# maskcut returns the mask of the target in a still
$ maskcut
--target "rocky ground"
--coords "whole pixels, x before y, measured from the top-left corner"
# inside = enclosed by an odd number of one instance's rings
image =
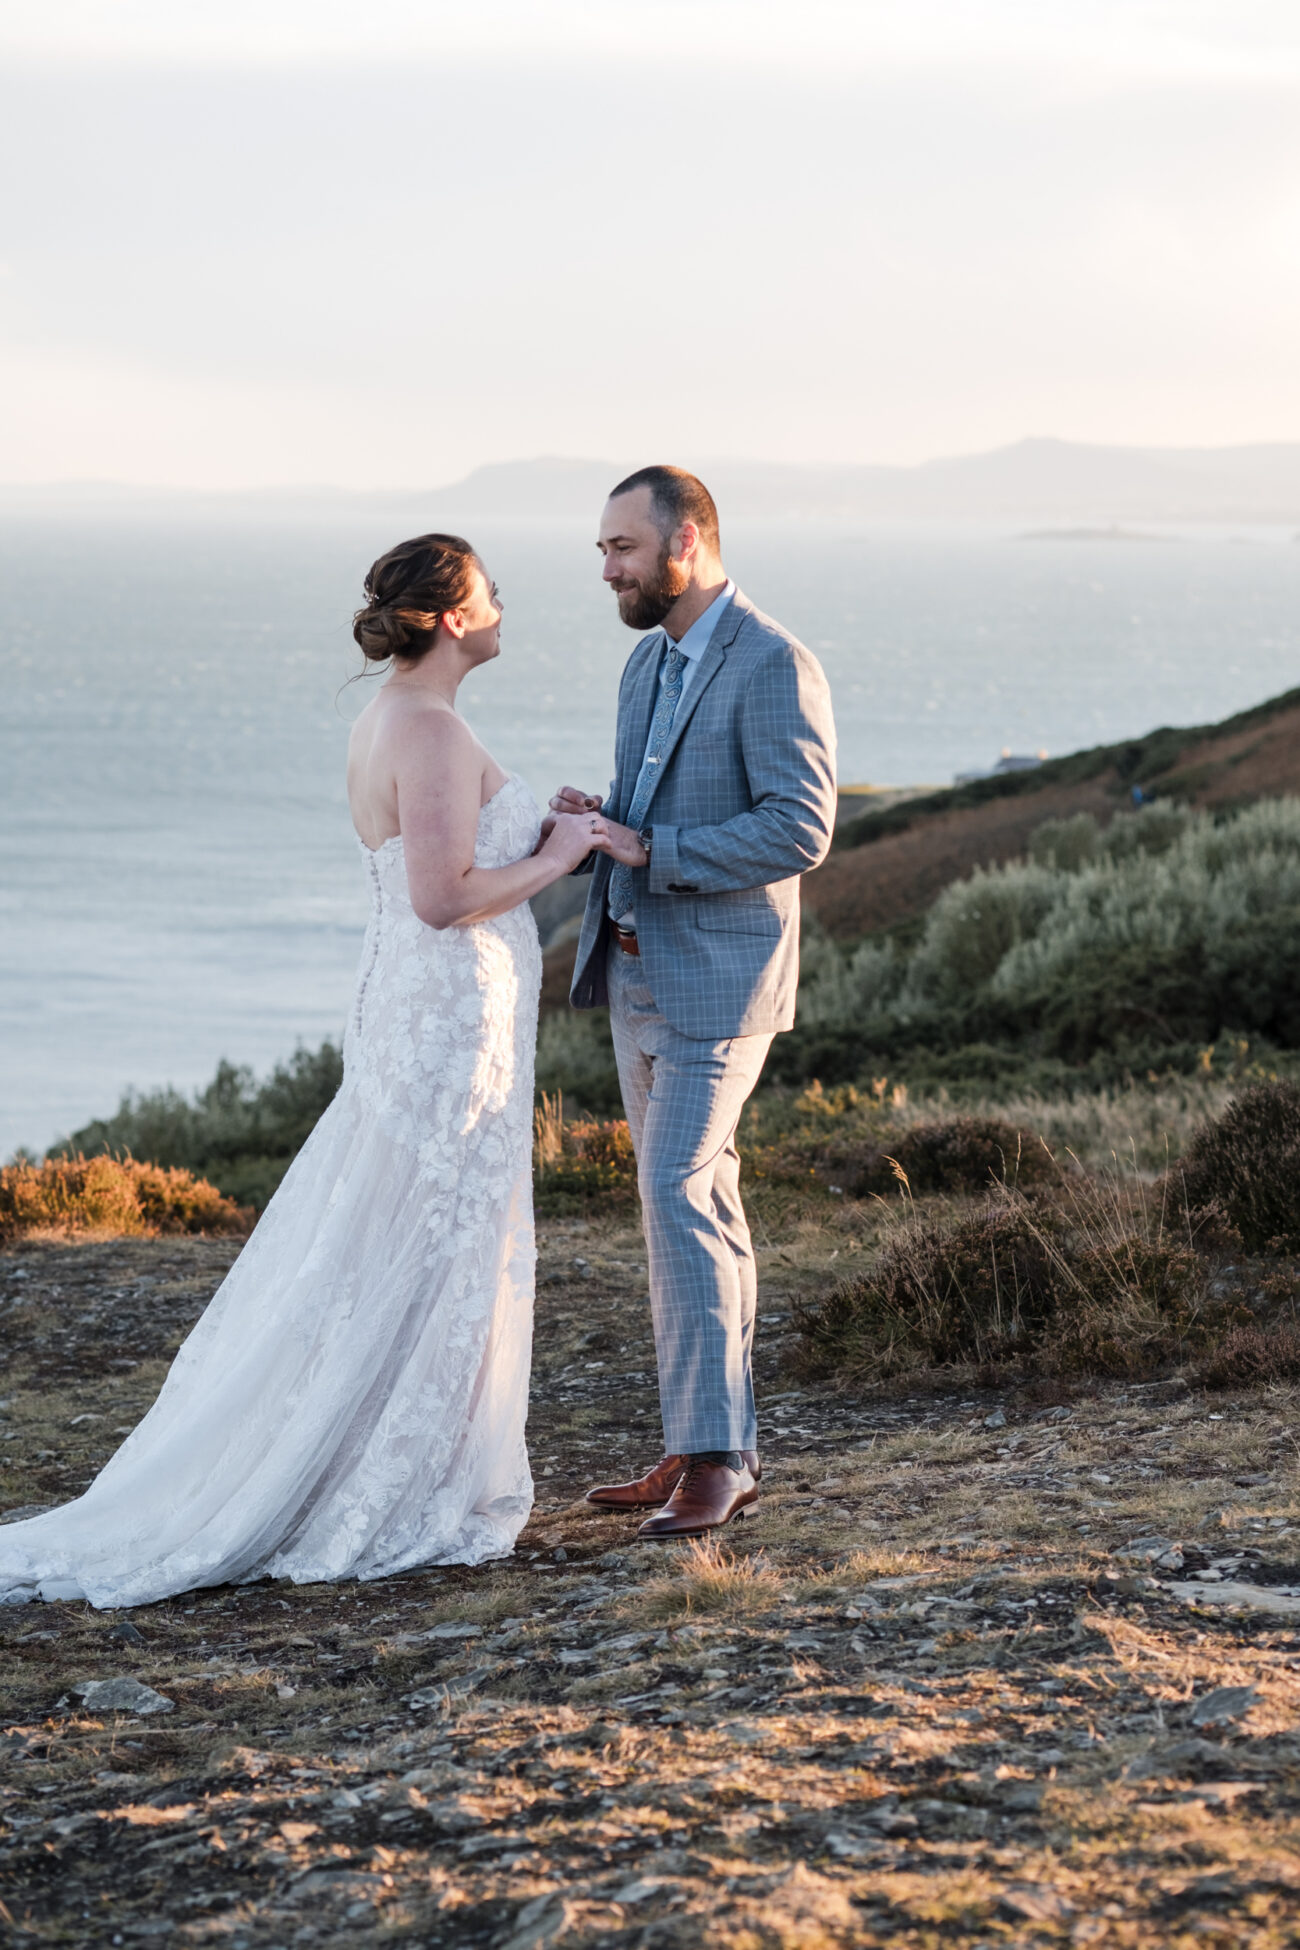
[[[265,1945],[722,1946],[1097,1944],[1283,1946],[1300,1935],[1300,1495],[1294,1390],[1233,1399],[1192,1394],[1178,1383],[1041,1393],[845,1397],[794,1383],[786,1367],[792,1298],[835,1277],[842,1232],[799,1228],[763,1248],[763,1503],[717,1550],[637,1546],[630,1524],[591,1512],[581,1491],[659,1453],[641,1241],[628,1226],[544,1225],[531,1442],[539,1502],[513,1561],[473,1571],[439,1570],[367,1586],[218,1589],[125,1614],[58,1604],[1,1611],[0,1917],[16,1943]],[[232,1242],[32,1244],[0,1257],[0,1313],[8,1359],[0,1416],[0,1511],[47,1505],[77,1492],[152,1398],[172,1350],[238,1249]]]

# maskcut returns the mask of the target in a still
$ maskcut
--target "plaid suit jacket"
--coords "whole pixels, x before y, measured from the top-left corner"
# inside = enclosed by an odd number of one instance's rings
[[[799,876],[819,864],[829,850],[835,811],[834,730],[828,686],[817,661],[804,646],[737,592],[718,624],[677,711],[645,822],[654,832],[650,865],[633,874],[638,938],[645,978],[664,1017],[686,1036],[710,1040],[780,1031],[792,1027],[798,976]],[[624,824],[642,763],[657,694],[662,637],[658,629],[637,644],[626,664],[619,691],[615,778],[604,810]],[[569,999],[578,1009],[606,1004],[609,856],[596,853]]]

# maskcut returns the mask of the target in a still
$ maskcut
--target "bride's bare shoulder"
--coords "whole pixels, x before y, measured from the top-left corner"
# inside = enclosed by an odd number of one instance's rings
[[[448,753],[473,750],[477,742],[466,723],[445,703],[412,690],[391,689],[379,692],[355,721],[352,737],[356,740],[359,733],[373,751],[382,749],[397,758],[410,754]]]

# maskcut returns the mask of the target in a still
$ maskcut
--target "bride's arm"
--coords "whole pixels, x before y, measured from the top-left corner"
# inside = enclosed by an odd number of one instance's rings
[[[473,925],[506,912],[572,871],[591,849],[590,818],[560,817],[536,854],[501,868],[482,868],[473,864],[484,772],[482,753],[465,724],[450,713],[440,712],[423,714],[397,729],[393,755],[399,819],[412,904],[417,917],[434,929]]]

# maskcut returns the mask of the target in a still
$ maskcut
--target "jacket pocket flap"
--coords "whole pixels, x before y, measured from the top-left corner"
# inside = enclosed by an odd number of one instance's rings
[[[774,939],[779,937],[783,928],[782,916],[777,909],[765,903],[737,904],[700,906],[696,918],[698,927],[710,930],[768,936]]]

